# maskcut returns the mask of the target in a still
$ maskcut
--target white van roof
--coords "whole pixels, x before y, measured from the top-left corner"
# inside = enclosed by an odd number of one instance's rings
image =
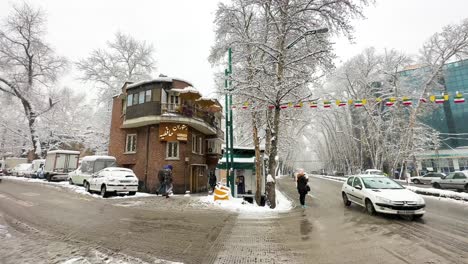
[[[48,151],[47,154],[72,154],[79,155],[80,153],[79,151],[63,150],[55,150],[51,151]]]
[[[86,156],[82,158],[82,161],[94,161],[100,159],[110,160],[114,160],[115,162],[116,158],[112,156],[95,155],[91,155],[93,156]]]

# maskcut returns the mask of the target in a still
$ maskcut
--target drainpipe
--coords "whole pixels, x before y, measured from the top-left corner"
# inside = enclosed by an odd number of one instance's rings
[[[148,188],[147,183],[148,172],[148,168],[149,150],[149,140],[150,130],[150,126],[147,126],[147,130],[146,145],[146,150],[145,167],[145,175],[144,179],[145,191],[149,192]]]

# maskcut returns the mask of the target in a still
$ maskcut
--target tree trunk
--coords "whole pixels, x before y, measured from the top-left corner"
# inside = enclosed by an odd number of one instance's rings
[[[280,109],[281,108],[277,107],[274,109],[273,126],[273,131],[271,141],[271,146],[269,156],[269,171],[273,178],[274,179],[276,179],[276,161],[275,159],[278,153],[277,152],[277,147],[279,132]],[[270,206],[273,210],[276,206],[275,188],[275,184],[276,180],[270,184],[270,190],[268,194],[268,198]]]
[[[255,169],[256,183],[255,200],[258,206],[259,205],[261,204],[261,190],[262,185],[261,162],[263,162],[261,158],[260,151],[260,142],[258,136],[257,117],[255,111],[253,111],[252,114],[251,119],[252,117],[253,138],[255,150]]]

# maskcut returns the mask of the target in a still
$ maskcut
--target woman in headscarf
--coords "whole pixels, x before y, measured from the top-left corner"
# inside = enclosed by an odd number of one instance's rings
[[[308,185],[308,178],[305,174],[303,169],[300,169],[297,175],[296,181],[297,185],[297,189],[299,194],[300,203],[302,208],[306,208],[305,203],[305,199],[306,195],[310,189]]]

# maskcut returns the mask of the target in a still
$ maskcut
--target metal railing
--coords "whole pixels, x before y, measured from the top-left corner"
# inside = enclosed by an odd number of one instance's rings
[[[213,113],[206,111],[194,106],[176,104],[166,103],[162,103],[161,106],[162,113],[173,113],[181,115],[186,117],[193,118],[203,121],[216,128],[219,134],[221,132],[224,137],[224,134],[219,127],[219,126]]]

